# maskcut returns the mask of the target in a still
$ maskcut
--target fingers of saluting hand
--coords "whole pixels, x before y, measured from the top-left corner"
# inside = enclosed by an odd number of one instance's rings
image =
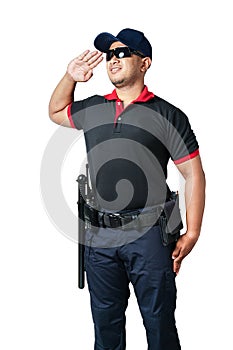
[[[102,53],[97,51],[90,52],[90,50],[85,50],[84,52],[70,62],[67,69],[68,74],[71,76],[74,81],[78,82],[85,82],[89,80],[92,77],[93,73],[93,68],[94,68],[103,60]]]
[[[80,54],[77,58],[79,60],[84,60],[84,59],[90,52],[90,50],[85,50],[84,52]]]
[[[89,63],[89,64],[91,68],[92,69],[96,67],[101,61],[102,63],[103,58],[103,54],[99,52],[91,58],[88,63]]]
[[[83,53],[78,56],[76,60],[85,62],[92,68],[96,67],[103,59],[103,54],[100,52],[96,51],[90,52],[90,50],[85,50]]]

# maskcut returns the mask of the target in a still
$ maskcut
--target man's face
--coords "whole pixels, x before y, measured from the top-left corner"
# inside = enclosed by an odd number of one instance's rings
[[[139,80],[143,79],[144,75],[141,69],[142,63],[142,58],[134,54],[130,57],[118,58],[114,55],[111,60],[106,62],[107,71],[110,81],[118,88],[135,84]],[[114,49],[118,47],[127,47],[120,42],[114,42],[110,47],[110,49]]]

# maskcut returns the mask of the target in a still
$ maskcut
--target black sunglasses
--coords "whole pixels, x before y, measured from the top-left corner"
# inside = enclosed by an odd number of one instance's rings
[[[128,47],[116,47],[118,48],[111,49],[106,52],[106,61],[110,61],[114,55],[117,59],[119,59],[127,57],[131,57],[133,53],[134,54],[142,58],[146,57],[141,53],[135,50]]]

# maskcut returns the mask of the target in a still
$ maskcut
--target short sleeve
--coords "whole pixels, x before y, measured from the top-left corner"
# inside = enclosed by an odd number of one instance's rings
[[[85,112],[87,104],[86,100],[81,100],[83,101],[77,101],[73,102],[68,106],[68,110],[67,111],[69,120],[72,127],[81,130],[79,129],[83,129],[83,125],[85,117]]]
[[[97,105],[103,103],[104,99],[104,97],[98,95],[94,95],[85,99],[73,102],[68,106],[68,110],[67,111],[71,126],[79,130],[84,129],[84,127],[87,111],[89,107],[92,107]]]
[[[195,135],[191,127],[188,117],[179,109],[175,107],[169,114],[167,129],[167,141],[168,149],[170,153],[171,157],[175,164],[178,164],[195,157],[199,154],[199,146]]]

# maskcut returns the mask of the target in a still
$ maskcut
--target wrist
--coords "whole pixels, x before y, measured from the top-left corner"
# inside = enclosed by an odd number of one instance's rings
[[[76,82],[67,70],[64,77],[64,79],[65,79],[69,82],[74,84],[75,86],[77,82],[77,80]]]
[[[186,234],[186,235],[192,239],[197,240],[199,238],[200,234],[200,230],[195,230],[187,229]]]

